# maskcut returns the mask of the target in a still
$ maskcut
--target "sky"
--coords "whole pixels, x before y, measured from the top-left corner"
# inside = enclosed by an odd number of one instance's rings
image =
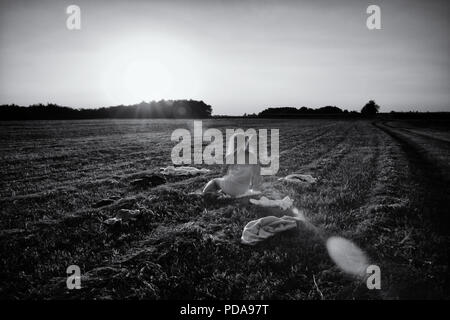
[[[263,0],[158,0],[98,1],[0,0],[0,104],[15,103],[21,105],[50,102],[77,108],[91,108],[163,99],[201,99],[213,107],[213,114],[239,115],[261,111],[268,107],[308,107],[315,108],[331,105],[350,110],[359,110],[371,98],[381,106],[381,111],[450,111],[450,78],[449,35],[450,1],[380,0],[271,1]],[[366,8],[373,3],[381,8],[381,30],[368,30]],[[69,16],[65,10],[72,4],[80,6],[81,30],[69,30],[65,24]]]

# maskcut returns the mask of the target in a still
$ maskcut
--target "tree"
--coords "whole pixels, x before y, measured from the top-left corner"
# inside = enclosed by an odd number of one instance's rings
[[[0,120],[25,120],[40,119],[44,120],[57,119],[90,119],[113,118],[182,118],[187,119],[210,118],[212,113],[212,107],[202,101],[190,100],[159,100],[161,101],[142,102],[138,104],[103,107],[99,109],[74,109],[53,104],[49,104],[45,105],[41,104],[32,105],[28,107],[21,107],[14,105],[0,105]]]
[[[376,104],[374,100],[370,100],[361,110],[361,114],[365,116],[374,116],[379,112],[380,106]]]

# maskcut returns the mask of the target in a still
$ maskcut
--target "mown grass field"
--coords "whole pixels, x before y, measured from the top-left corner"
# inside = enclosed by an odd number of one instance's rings
[[[280,132],[280,169],[276,177],[264,177],[272,198],[291,197],[312,223],[329,235],[338,235],[353,241],[381,268],[381,290],[368,290],[365,283],[343,273],[331,261],[321,238],[305,227],[284,232],[253,247],[242,245],[240,239],[243,227],[251,220],[270,214],[283,214],[249,204],[247,200],[205,198],[196,194],[211,178],[219,176],[220,166],[208,166],[212,173],[191,177],[168,177],[165,183],[154,186],[135,186],[131,182],[140,177],[147,177],[159,172],[159,168],[171,165],[171,132],[177,128],[192,128],[191,120],[108,120],[1,122],[0,129],[1,178],[0,185],[0,297],[14,299],[38,298],[79,299],[184,299],[370,299],[449,298],[449,227],[450,133],[448,124],[432,125],[419,122],[302,120],[221,119],[203,121],[204,128],[278,128]],[[68,290],[66,286],[66,267],[76,264],[82,271],[82,290]],[[276,179],[291,173],[306,173],[318,178],[318,183],[309,185],[291,185]],[[119,213],[120,209],[140,209],[140,216],[135,220],[112,226],[103,222]],[[103,206],[95,206],[101,199],[112,199]]]

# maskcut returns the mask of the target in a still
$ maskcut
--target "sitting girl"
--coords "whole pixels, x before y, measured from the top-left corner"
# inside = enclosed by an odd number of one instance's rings
[[[204,188],[203,193],[215,192],[219,190],[231,196],[235,197],[245,195],[254,192],[256,188],[260,185],[262,180],[260,174],[261,168],[259,164],[249,164],[251,156],[256,160],[256,153],[251,150],[250,142],[255,136],[248,137],[241,133],[236,133],[230,138],[226,159],[233,159],[232,164],[227,165],[228,173],[223,177],[214,179],[208,182]],[[245,140],[245,147],[243,148],[238,146],[238,143],[234,144],[234,140],[240,136]],[[245,159],[244,164],[237,164],[237,160],[242,158]]]

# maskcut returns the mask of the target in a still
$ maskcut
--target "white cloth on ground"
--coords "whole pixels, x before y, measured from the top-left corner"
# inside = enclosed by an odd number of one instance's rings
[[[287,196],[280,200],[275,200],[267,199],[269,198],[262,196],[259,200],[255,199],[250,199],[249,201],[253,204],[265,207],[279,207],[283,210],[287,210],[289,208],[293,205],[293,200],[288,196]]]
[[[300,174],[291,174],[283,178],[277,179],[281,181],[282,180],[290,182],[303,183],[314,183],[318,180],[310,175]]]
[[[256,220],[250,221],[244,228],[241,238],[241,243],[249,245],[254,245],[276,234],[277,233],[292,229],[297,227],[297,222],[302,221],[301,217],[286,216],[280,217],[271,216],[267,216]]]
[[[162,174],[167,175],[172,175],[176,176],[183,175],[193,175],[210,172],[210,170],[205,168],[198,169],[198,168],[186,166],[175,167],[173,166],[169,166],[165,168],[160,168]]]
[[[124,221],[134,220],[138,218],[140,214],[140,210],[121,209],[118,214],[114,217],[105,220],[104,223],[109,225],[113,225],[117,223],[121,223]]]
[[[121,218],[113,217],[112,218],[106,219],[103,223],[110,225],[114,225],[114,224],[122,222],[122,219]]]

